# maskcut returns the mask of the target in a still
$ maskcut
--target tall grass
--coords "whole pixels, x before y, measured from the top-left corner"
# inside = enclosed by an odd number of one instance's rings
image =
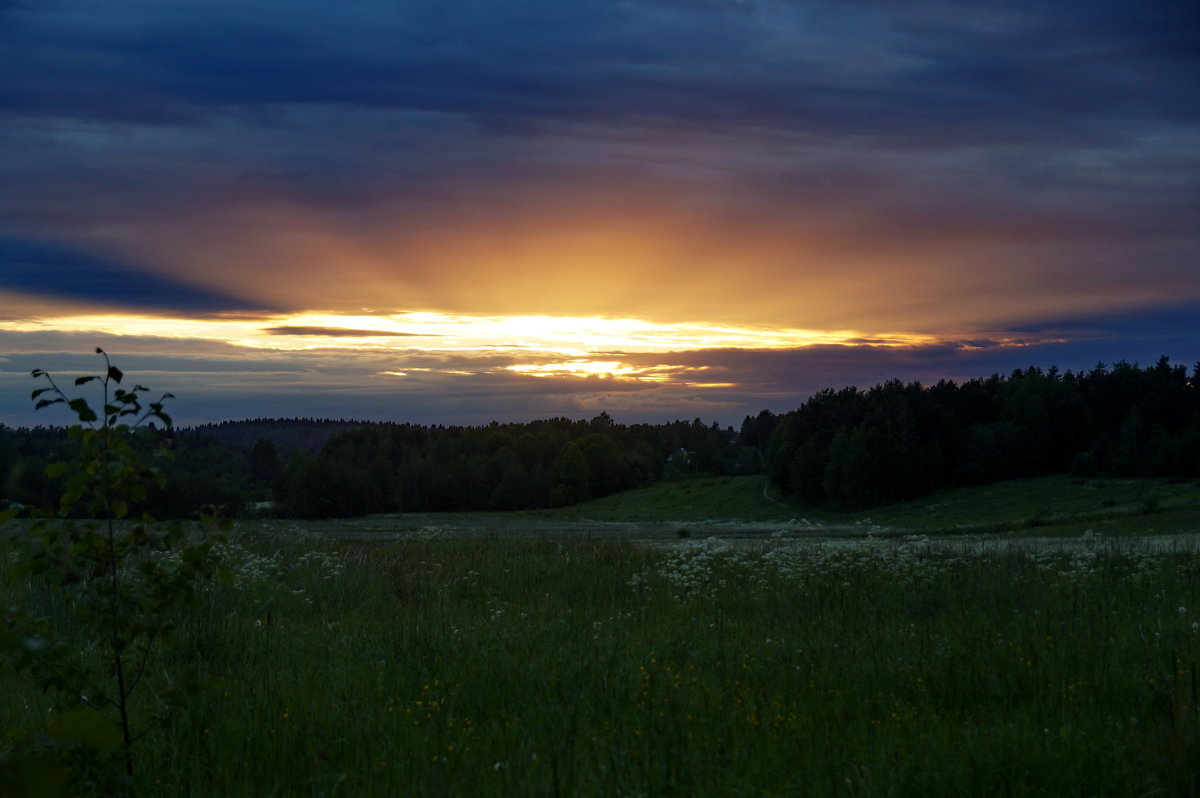
[[[1096,536],[1054,549],[913,539],[846,543],[775,540],[735,546],[712,540],[654,546],[607,540],[445,539],[434,530],[381,543],[339,543],[298,529],[233,538],[226,555],[239,579],[208,590],[202,610],[186,620],[175,656],[203,663],[218,683],[144,745],[144,792],[169,796],[784,795],[1200,795],[1200,555],[1191,545],[1151,549]],[[0,698],[0,716],[17,724],[38,720],[38,695],[12,678]],[[8,584],[2,602],[28,599],[21,584]]]

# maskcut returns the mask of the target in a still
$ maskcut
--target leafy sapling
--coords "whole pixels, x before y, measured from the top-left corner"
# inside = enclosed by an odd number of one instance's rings
[[[62,599],[48,613],[13,607],[7,611],[0,650],[19,671],[27,672],[54,701],[47,736],[24,739],[25,747],[48,749],[76,782],[75,789],[131,795],[135,793],[135,752],[138,740],[161,726],[167,715],[202,686],[195,667],[173,669],[156,660],[163,645],[171,646],[181,609],[197,600],[199,588],[214,575],[229,577],[214,548],[223,538],[205,530],[189,532],[179,525],[161,525],[136,510],[164,480],[156,463],[169,454],[150,430],[155,420],[170,428],[172,420],[163,408],[171,393],[147,403],[145,386],[121,387],[124,375],[100,348],[106,371],[74,380],[75,387],[96,384],[102,402],[96,409],[83,397],[69,397],[46,370],[33,370],[33,377],[46,383],[31,394],[37,410],[63,403],[78,420],[67,433],[80,444],[75,458],[47,466],[47,476],[63,478],[64,488],[56,509],[35,509],[31,534],[25,538],[20,572],[59,592]]]

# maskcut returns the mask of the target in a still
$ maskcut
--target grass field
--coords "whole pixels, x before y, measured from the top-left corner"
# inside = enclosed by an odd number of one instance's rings
[[[735,520],[746,528],[785,529],[887,527],[896,532],[955,533],[959,532],[1080,535],[1087,530],[1120,534],[1200,532],[1200,481],[1153,479],[1079,479],[1058,475],[941,491],[921,499],[863,511],[842,513],[807,507],[763,495],[765,480],[760,476],[704,479],[664,483],[564,509],[527,514],[531,517],[672,524],[681,526],[728,523]]]
[[[1064,481],[999,487],[991,494],[946,493],[923,506],[888,508],[857,529],[928,515],[930,533],[846,534],[864,518],[767,511],[745,527],[773,531],[726,540],[672,537],[680,523],[704,531],[703,502],[762,502],[762,483],[748,480],[662,487],[679,495],[675,505],[632,494],[560,513],[515,517],[375,518],[357,522],[247,525],[233,535],[225,555],[238,576],[232,585],[213,585],[181,628],[180,645],[149,670],[159,680],[185,664],[198,663],[218,682],[137,747],[141,794],[166,796],[1053,795],[1200,795],[1200,553],[1193,534],[1162,535],[1163,522],[1200,492],[1192,485],[1106,483],[1093,490]],[[33,728],[46,720],[39,692],[12,676],[0,691],[0,726]],[[570,535],[572,514],[598,522],[638,522],[662,535]],[[55,597],[9,581],[0,602],[34,602],[53,616]],[[1044,503],[1051,507],[1025,540],[1016,528]],[[833,525],[836,533],[797,532],[799,518]],[[977,522],[969,535],[944,534],[972,515]],[[1075,523],[1091,523],[1088,534],[1067,534]]]

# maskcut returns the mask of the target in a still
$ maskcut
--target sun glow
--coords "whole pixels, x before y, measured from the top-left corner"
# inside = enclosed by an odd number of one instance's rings
[[[154,316],[79,315],[20,321],[0,321],[0,331],[24,332],[53,331],[197,342],[197,353],[209,342],[257,353],[314,352],[383,358],[393,361],[374,372],[381,376],[420,379],[424,372],[464,375],[505,374],[544,378],[609,379],[704,388],[733,387],[712,374],[701,375],[709,367],[681,365],[671,354],[719,349],[764,350],[828,346],[895,348],[948,344],[962,348],[974,345],[965,335],[960,341],[920,333],[719,326],[693,323],[669,324],[626,318],[530,315],[478,316],[426,312],[364,313],[355,314],[307,313],[199,318],[165,318]],[[1028,342],[1003,338],[997,345],[1019,346]]]
[[[527,364],[508,366],[506,370],[537,376],[612,376],[629,375],[635,373],[635,369],[618,361],[597,361],[576,360],[570,361],[541,364]]]
[[[788,348],[808,346],[869,343],[874,346],[899,347],[936,343],[935,335],[897,332],[829,331],[792,328],[744,328],[695,324],[664,324],[626,318],[531,316],[476,316],[414,312],[388,314],[367,313],[356,315],[314,313],[228,318],[165,318],[157,316],[79,315],[37,320],[0,322],[0,330],[23,331],[103,332],[108,334],[216,340],[257,349],[423,349],[474,351],[486,349],[529,350],[577,355],[605,352],[648,352],[726,348]]]
[[[670,383],[695,387],[732,387],[734,383],[718,383],[694,382],[689,379],[692,374],[709,370],[709,366],[691,366],[664,364],[648,366],[637,366],[617,360],[571,360],[540,363],[530,363],[506,366],[506,370],[533,377],[592,377],[615,378],[654,383]]]

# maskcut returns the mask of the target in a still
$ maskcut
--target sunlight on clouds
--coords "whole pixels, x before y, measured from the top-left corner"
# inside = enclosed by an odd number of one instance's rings
[[[100,333],[131,336],[148,336],[170,339],[199,339],[251,346],[259,325],[256,321],[213,319],[175,319],[150,316],[81,315],[0,322],[0,330],[11,332],[33,332]]]
[[[507,370],[535,376],[623,376],[635,374],[638,370],[631,366],[625,365],[617,361],[597,361],[575,360],[571,361],[542,364],[526,364],[507,366]]]
[[[507,366],[506,370],[534,377],[601,377],[625,379],[645,382],[702,388],[721,387],[733,387],[735,383],[703,382],[692,381],[689,375],[710,370],[708,366],[658,365],[638,367],[621,361],[609,360],[572,360],[535,364],[522,364]]]
[[[847,343],[861,339],[864,334],[858,331],[825,331],[794,329],[764,329],[693,325],[667,325],[626,318],[531,316],[475,316],[426,313],[402,313],[389,316],[305,314],[287,318],[287,325],[312,330],[329,328],[329,336],[307,335],[305,344],[272,342],[271,347],[306,348],[333,346],[399,348],[392,336],[419,337],[423,339],[415,348],[456,351],[501,350],[531,350],[575,356],[608,351],[641,352],[735,347],[754,348],[788,348],[807,345]],[[909,346],[933,342],[933,336],[898,333],[873,333],[871,338],[883,346]],[[365,333],[355,338],[336,333],[340,330],[353,330]],[[367,336],[367,331],[378,331],[378,337]]]
[[[269,315],[229,318],[163,318],[150,316],[80,315],[0,322],[0,331],[95,333],[174,340],[186,348],[188,342],[217,342],[242,349],[247,355],[277,353],[344,353],[346,358],[397,358],[392,367],[371,372],[388,377],[411,378],[422,372],[456,375],[502,374],[581,379],[602,377],[635,383],[711,388],[733,387],[733,383],[704,378],[705,366],[673,365],[671,353],[710,350],[790,350],[816,346],[870,347],[877,350],[947,345],[961,349],[976,346],[972,338],[939,338],[931,335],[888,331],[777,329],[691,324],[663,324],[628,318],[581,317],[533,315],[475,316],[425,312],[338,314],[308,312],[289,315]],[[1018,346],[1028,342],[1000,337],[992,346]],[[659,356],[656,362],[646,363],[646,356]],[[431,358],[438,362],[415,365]]]
[[[514,316],[474,316],[415,312],[384,315],[341,315],[314,313],[230,319],[215,318],[177,319],[148,316],[83,315],[25,321],[0,321],[0,329],[25,332],[53,330],[68,332],[100,331],[110,334],[217,340],[250,348],[274,350],[343,349],[425,350],[430,351],[528,350],[578,356],[602,352],[649,352],[719,348],[790,348],[817,345],[854,344],[869,341],[873,346],[902,347],[937,343],[935,336],[898,332],[831,331],[658,324],[638,320],[595,317]]]

